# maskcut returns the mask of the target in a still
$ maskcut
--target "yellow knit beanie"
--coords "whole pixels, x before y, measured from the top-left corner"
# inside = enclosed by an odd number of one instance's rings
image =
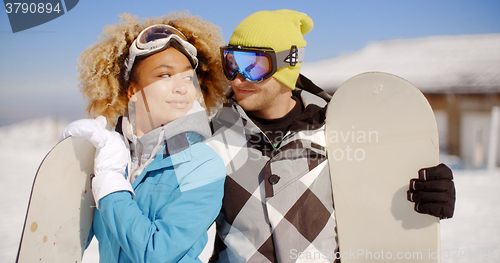
[[[311,18],[305,14],[297,11],[283,9],[274,11],[260,11],[253,14],[244,19],[235,29],[229,42],[230,45],[240,45],[246,47],[265,47],[272,48],[276,53],[284,50],[289,50],[294,45],[300,48],[306,47],[306,42],[302,36],[306,34],[313,28],[313,22]],[[295,89],[295,85],[299,74],[301,63],[298,63],[294,66],[288,66],[280,69],[272,76],[276,79],[292,89]]]

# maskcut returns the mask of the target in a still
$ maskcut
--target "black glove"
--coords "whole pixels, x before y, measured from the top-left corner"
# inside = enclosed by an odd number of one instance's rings
[[[450,168],[443,164],[439,164],[438,166],[420,169],[418,179],[411,179],[407,193],[407,199],[415,204],[414,208],[416,212],[432,215],[440,218],[441,219],[451,218],[453,216],[455,203],[455,189],[452,172]]]

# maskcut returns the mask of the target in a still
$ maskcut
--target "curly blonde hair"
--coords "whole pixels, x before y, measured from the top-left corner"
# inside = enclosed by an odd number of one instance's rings
[[[127,92],[128,86],[124,78],[125,67],[124,63],[129,53],[129,47],[133,41],[144,28],[156,24],[165,24],[175,27],[185,35],[190,43],[197,48],[199,64],[196,71],[206,106],[209,114],[213,114],[224,101],[227,93],[230,89],[230,84],[223,74],[219,48],[225,44],[219,27],[196,16],[190,15],[186,12],[175,12],[162,17],[148,18],[143,21],[129,14],[118,15],[122,19],[118,24],[105,27],[99,40],[82,53],[78,60],[79,82],[79,88],[86,101],[86,112],[89,117],[103,115],[110,125],[115,125],[119,116],[123,115],[127,109],[128,101]]]

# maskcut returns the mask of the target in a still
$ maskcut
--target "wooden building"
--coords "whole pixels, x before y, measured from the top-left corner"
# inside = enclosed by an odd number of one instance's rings
[[[462,167],[485,167],[491,147],[496,147],[496,165],[500,167],[500,138],[495,145],[491,145],[492,138],[499,135],[497,130],[492,130],[492,109],[496,106],[500,106],[500,34],[486,34],[480,35],[438,36],[421,38],[390,40],[369,43],[366,47],[358,51],[341,55],[335,58],[309,63],[304,63],[301,72],[327,91],[333,93],[340,85],[351,77],[364,72],[377,71],[395,74],[407,80],[421,90],[427,98],[434,111],[438,125],[440,137],[440,149],[443,154],[460,157]]]

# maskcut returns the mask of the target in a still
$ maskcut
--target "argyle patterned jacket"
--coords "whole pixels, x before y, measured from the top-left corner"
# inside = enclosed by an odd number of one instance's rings
[[[212,262],[334,262],[337,245],[332,193],[328,163],[326,158],[324,124],[327,101],[304,90],[296,89],[293,94],[301,99],[305,108],[302,115],[298,116],[279,145],[275,148],[265,135],[251,120],[237,103],[231,100],[212,121],[215,135],[207,142],[225,161],[227,175],[222,209],[216,221],[217,232]]]

